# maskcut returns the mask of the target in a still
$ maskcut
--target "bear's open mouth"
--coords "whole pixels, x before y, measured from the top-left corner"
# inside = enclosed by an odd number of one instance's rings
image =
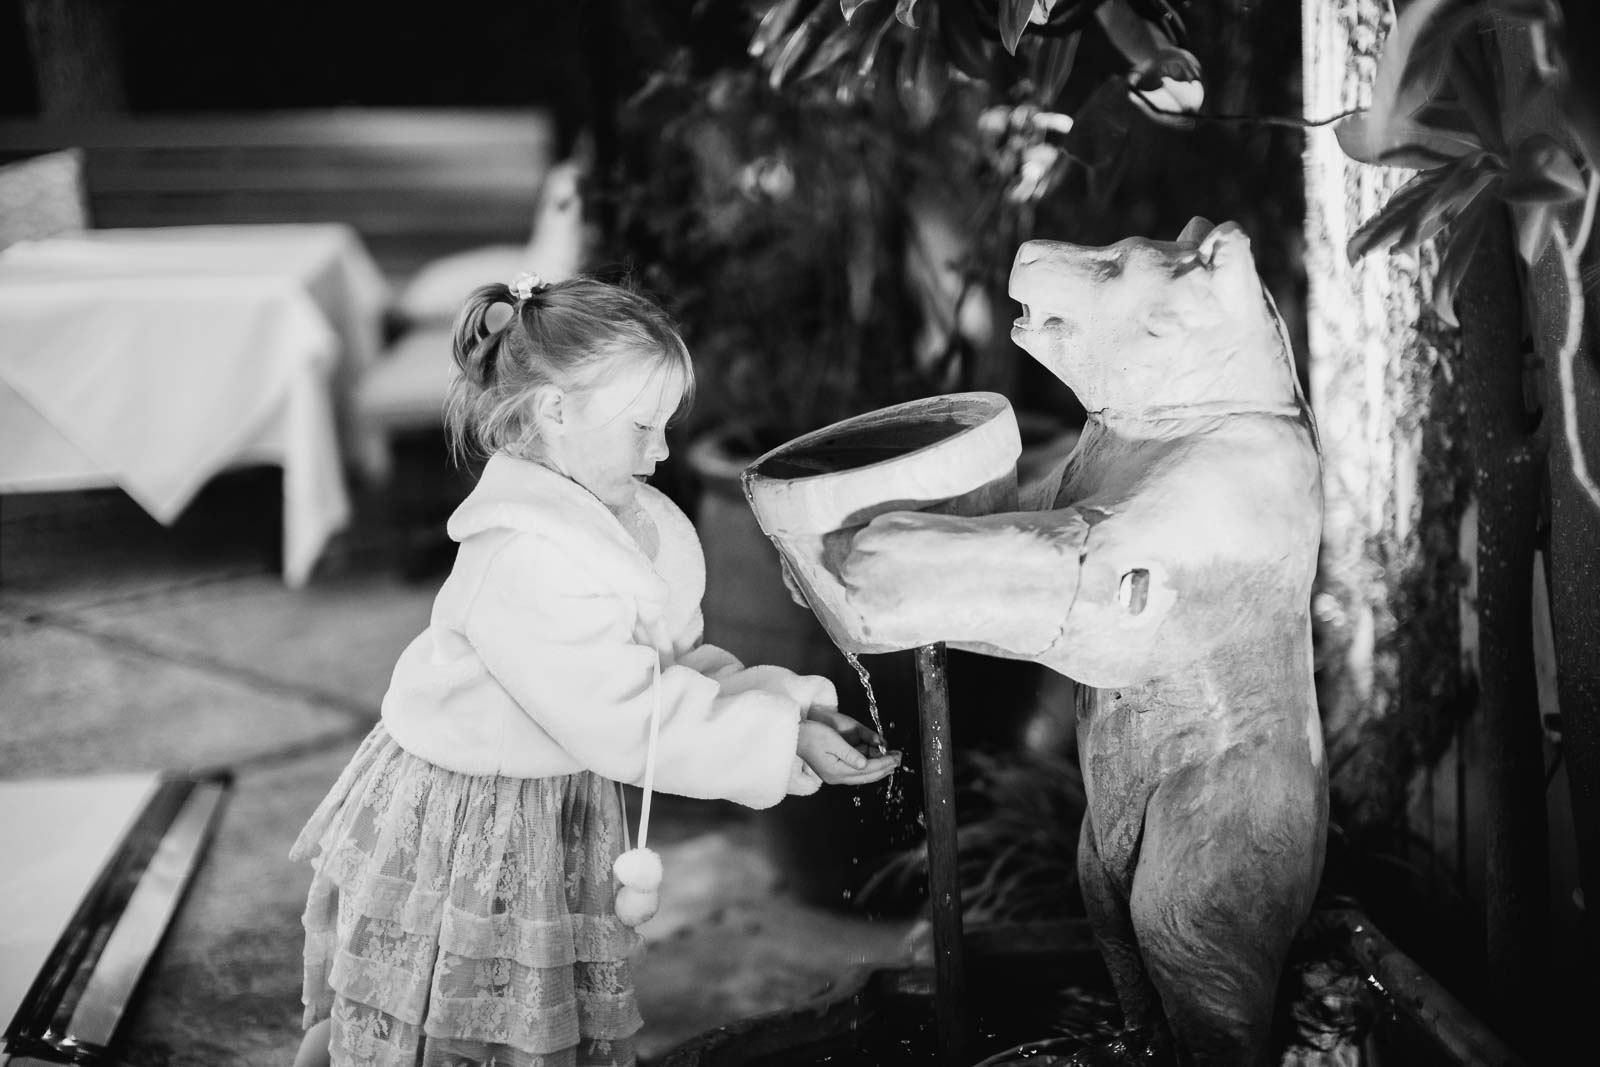
[[[1040,321],[1035,321],[1034,311],[1030,305],[1022,303],[1022,315],[1013,322],[1013,330],[1030,331],[1062,331],[1067,325],[1066,321],[1062,316],[1051,314],[1045,314]]]

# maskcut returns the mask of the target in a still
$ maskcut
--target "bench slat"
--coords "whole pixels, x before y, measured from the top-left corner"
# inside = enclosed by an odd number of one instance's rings
[[[554,124],[549,113],[535,109],[433,109],[339,108],[310,111],[127,116],[89,120],[0,119],[0,162],[72,146],[85,149],[85,181],[93,224],[100,227],[154,226],[221,223],[346,222],[359,232],[388,276],[400,281],[428,258],[485,243],[519,243],[529,236],[538,188],[556,150]]]
[[[554,125],[548,113],[540,109],[442,109],[336,108],[304,111],[262,112],[225,112],[178,115],[140,115],[74,120],[0,119],[0,145],[17,154],[30,154],[76,144],[88,148],[215,147],[229,145],[301,145],[450,146],[465,148],[496,143],[521,143],[535,146],[547,155],[554,150]]]

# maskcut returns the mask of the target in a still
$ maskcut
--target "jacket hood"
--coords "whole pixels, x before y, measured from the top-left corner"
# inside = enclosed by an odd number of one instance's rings
[[[486,531],[505,530],[534,534],[602,578],[607,584],[648,600],[665,602],[669,594],[665,583],[610,509],[582,486],[540,464],[498,453],[488,459],[477,485],[447,521],[447,534],[458,543]],[[645,485],[640,492],[658,492]]]

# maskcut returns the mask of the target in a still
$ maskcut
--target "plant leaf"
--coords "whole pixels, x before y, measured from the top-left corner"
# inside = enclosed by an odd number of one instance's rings
[[[1384,81],[1383,65],[1389,62],[1392,46],[1401,65],[1391,112],[1398,117],[1411,116],[1432,102],[1448,80],[1457,98],[1465,104],[1467,95],[1480,96],[1483,87],[1496,84],[1478,41],[1495,18],[1530,25],[1536,39],[1551,19],[1559,23],[1560,13],[1552,10],[1551,0],[1417,0],[1399,19],[1380,59],[1379,83]],[[1496,110],[1490,106],[1481,114],[1471,116],[1485,147],[1500,148],[1499,118],[1483,126],[1479,121]],[[1406,36],[1401,34],[1401,23],[1409,24]],[[1375,84],[1374,98],[1383,90]]]
[[[1411,249],[1434,236],[1478,197],[1481,192],[1501,174],[1497,169],[1492,169],[1485,164],[1483,156],[1472,163],[1459,163],[1448,170],[1445,180],[1438,186],[1430,197],[1411,212],[1411,218],[1392,246],[1396,250]]]
[[[1043,40],[1037,56],[1035,81],[1039,88],[1039,101],[1041,106],[1049,108],[1060,95],[1072,73],[1081,39],[1081,32],[1076,31],[1062,38]]]
[[[1372,249],[1391,240],[1403,230],[1413,213],[1421,208],[1446,179],[1447,175],[1442,168],[1417,174],[1392,194],[1386,204],[1370,219],[1359,227],[1347,242],[1347,259],[1352,265]]]
[[[769,69],[769,84],[775,89],[781,88],[790,73],[809,52],[812,43],[820,33],[823,26],[834,15],[831,3],[822,2],[818,4],[789,36],[772,60]]]
[[[1383,151],[1375,161],[1380,165],[1419,170],[1432,169],[1448,166],[1462,156],[1440,151],[1430,145],[1420,142],[1424,139],[1420,137],[1417,141],[1398,144]]]
[[[1460,326],[1454,307],[1454,297],[1461,281],[1482,238],[1489,211],[1500,209],[1494,197],[1480,194],[1470,202],[1450,226],[1446,247],[1441,256],[1440,265],[1434,280],[1432,303],[1433,309],[1442,321],[1453,327]]]
[[[858,46],[870,35],[872,28],[870,20],[864,18],[860,23],[843,22],[824,39],[796,79],[803,80],[822,74],[855,52]]]
[[[1010,54],[1016,55],[1017,45],[1027,25],[1033,9],[1034,0],[999,0],[998,19],[999,33],[1002,44]]]
[[[931,26],[926,32],[920,31],[909,35],[900,54],[896,81],[901,105],[914,128],[924,128],[935,116],[947,84],[948,70],[938,46],[938,37]]]
[[[1559,11],[1554,9],[1550,0],[1489,0],[1488,5],[1494,15],[1514,21],[1525,22],[1546,22],[1559,19]]]
[[[763,16],[753,35],[747,52],[751,57],[760,58],[780,39],[790,24],[802,0],[778,0]]]
[[[1146,20],[1157,27],[1170,42],[1176,45],[1182,43],[1187,34],[1187,28],[1177,8],[1168,0],[1149,0],[1150,4],[1158,9],[1154,17]]]
[[[1456,140],[1463,144],[1472,146],[1475,151],[1486,147],[1481,141],[1473,124],[1459,100],[1440,96],[1433,99],[1411,117],[1411,122],[1435,135]]]
[[[956,2],[943,4],[939,10],[939,29],[946,56],[957,69],[975,80],[985,81],[990,73],[989,56],[974,12],[968,0],[956,0]]]
[[[1514,213],[1517,225],[1516,234],[1518,253],[1530,270],[1536,265],[1553,234],[1556,221],[1556,212],[1550,204],[1538,202],[1529,205],[1523,210]]]
[[[856,72],[857,79],[864,81],[872,76],[884,40],[889,32],[897,23],[893,18],[884,18],[873,30],[862,51]]]
[[[1476,133],[1477,140],[1488,150],[1504,153],[1506,144],[1499,101],[1491,87],[1495,84],[1482,48],[1475,39],[1457,39],[1453,47],[1455,60],[1449,68],[1450,85],[1458,105]]]
[[[1426,76],[1425,69],[1430,63],[1447,61],[1465,30],[1488,19],[1496,0],[1446,0],[1444,7],[1454,9],[1435,13],[1418,25],[1411,47],[1411,62],[1416,65],[1412,68],[1421,76]]]
[[[1559,204],[1581,199],[1586,191],[1584,179],[1570,154],[1548,135],[1539,133],[1520,141],[1513,149],[1506,182],[1501,195],[1509,204]]]
[[[1462,143],[1451,123],[1433,115],[1433,124],[1446,127],[1443,132],[1417,121],[1416,115],[1435,101],[1445,80],[1453,34],[1468,16],[1462,2],[1470,7],[1472,20],[1482,14],[1470,0],[1414,0],[1403,9],[1385,43],[1374,81],[1370,108],[1338,125],[1336,132],[1341,146],[1348,156],[1363,162],[1424,168],[1471,153],[1481,147],[1475,143]]]
[[[1373,85],[1371,111],[1380,125],[1386,125],[1392,119],[1404,119],[1425,103],[1433,88],[1432,77],[1443,76],[1437,62],[1438,48],[1417,48],[1442,8],[1453,0],[1414,0],[1399,15],[1384,43]]]
[[[1427,128],[1409,120],[1382,116],[1372,110],[1348,117],[1335,124],[1334,131],[1341,147],[1350,158],[1365,163],[1424,170],[1446,164],[1480,150],[1479,145],[1452,135]]]

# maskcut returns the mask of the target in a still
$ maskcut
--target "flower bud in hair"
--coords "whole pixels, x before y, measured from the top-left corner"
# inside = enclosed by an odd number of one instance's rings
[[[510,288],[517,300],[526,300],[536,293],[541,292],[549,287],[550,283],[544,281],[539,274],[532,272],[526,272],[521,274],[511,283]]]

